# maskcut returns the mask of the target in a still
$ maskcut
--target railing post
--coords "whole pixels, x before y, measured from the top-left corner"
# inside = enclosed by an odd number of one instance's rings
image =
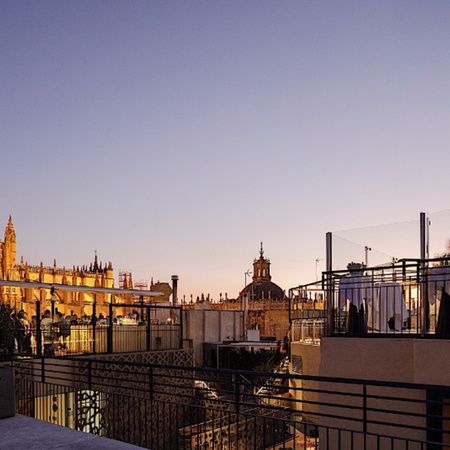
[[[154,396],[154,387],[153,372],[153,368],[151,367],[149,367],[149,392],[150,400],[153,400]]]
[[[36,352],[37,356],[42,356],[42,341],[41,320],[41,314],[40,301],[36,301],[36,331],[35,329],[36,335]]]
[[[180,319],[179,330],[179,349],[182,349],[183,347],[183,310],[181,306],[179,308]]]
[[[94,293],[93,296],[94,297],[93,306],[92,319],[91,321],[93,329],[93,344],[92,349],[93,353],[96,353],[96,325],[97,321],[96,312],[96,293]]]
[[[150,350],[153,350],[152,339],[152,331],[150,326]],[[150,317],[149,321],[151,325],[151,313],[152,305],[150,302],[149,307],[149,319]],[[156,329],[152,330],[155,331],[155,330]],[[154,334],[157,335],[157,334],[158,333]]]
[[[429,225],[428,219],[425,213],[421,211],[420,216],[420,256],[421,260],[420,265],[420,281],[419,283],[420,289],[423,315],[422,320],[422,336],[427,335],[429,326],[429,312],[428,291],[427,268],[427,264],[426,260],[428,257],[428,223]]]
[[[109,318],[108,322],[107,341],[107,353],[112,353],[113,349],[113,305],[112,303],[113,299],[113,295],[112,294],[109,306]]]
[[[51,290],[51,316],[52,320],[54,320],[55,312],[55,289],[52,285]]]
[[[88,386],[89,390],[92,390],[92,365],[91,360],[88,360]]]
[[[332,233],[327,231],[326,236],[326,272],[327,270],[326,279],[326,289],[327,323],[327,335],[333,335],[335,330],[334,315],[333,300],[332,277],[331,273],[332,269]]]
[[[365,383],[363,386],[363,424],[364,444],[364,450],[366,450],[367,446],[367,387]]]
[[[235,448],[239,448],[239,434],[240,422],[239,424],[240,418],[239,419],[240,409],[240,386],[239,382],[240,378],[240,374],[235,373],[231,376],[233,377],[232,379],[234,383],[234,394],[235,412],[236,416],[235,443]],[[231,443],[231,434],[230,432],[229,439]]]
[[[41,381],[44,385],[45,383],[45,358],[43,357],[41,357]]]
[[[233,377],[234,377],[235,389],[235,408],[237,416],[237,425],[239,421],[239,420],[238,416],[240,411],[240,387],[239,378],[238,374],[234,374]]]
[[[150,311],[150,307],[148,304],[146,307],[146,321],[147,319],[146,328],[146,347],[147,351],[150,351],[151,343],[151,330]]]

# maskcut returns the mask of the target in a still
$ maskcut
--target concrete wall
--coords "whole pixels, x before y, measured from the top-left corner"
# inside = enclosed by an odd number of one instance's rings
[[[450,360],[446,355],[450,355],[450,340],[394,338],[333,338],[322,338],[321,347],[320,375],[336,377],[364,379],[378,381],[394,381],[412,383],[450,385]],[[405,439],[426,441],[426,431],[392,426],[398,424],[426,428],[426,417],[416,417],[404,414],[388,414],[380,412],[368,412],[368,420],[388,422],[393,425],[377,425],[368,423],[368,432],[384,435],[393,435],[397,438],[392,449],[405,448]],[[362,411],[350,410],[340,407],[321,407],[322,412],[338,415],[341,419],[330,418],[320,421],[328,426],[355,430],[353,437],[354,443],[361,442],[363,438],[361,433],[362,423],[344,419],[352,417],[362,419]],[[320,394],[320,401],[334,404],[362,406],[362,397],[339,396],[338,392],[347,392],[362,393],[361,386],[321,383],[321,389],[331,390],[337,394]],[[419,414],[425,416],[426,412],[425,404],[420,402],[410,402],[381,399],[368,399],[368,407],[394,410],[399,412]],[[366,389],[369,395],[379,395],[419,400],[426,400],[426,390],[417,390],[370,386]],[[329,449],[338,448],[337,433],[329,433]],[[368,437],[367,449],[375,448],[379,445],[373,437]],[[390,440],[382,438],[380,448],[391,448]],[[351,439],[351,433],[341,433],[341,442]],[[411,443],[408,448],[420,448],[419,444]],[[323,441],[325,432],[320,433]]]
[[[192,339],[194,360],[197,364],[202,364],[203,360],[203,343],[217,343],[226,340],[241,340],[243,337],[243,311],[202,309],[204,310],[183,310],[183,321],[184,339]]]
[[[439,339],[377,338],[332,338],[322,338],[321,347],[320,375],[377,380],[407,382],[430,384],[450,385],[450,358],[446,357],[450,354],[450,340]]]
[[[307,389],[318,389],[318,383],[299,379],[292,379],[290,382],[290,397],[295,408],[302,412],[304,421],[314,423],[318,421],[318,417],[313,413],[318,411],[318,404],[319,396],[317,392],[311,392]],[[295,365],[291,362],[290,369],[291,374],[319,375],[320,357],[320,345],[307,344],[299,342],[293,342],[291,345],[291,361],[296,358],[301,358],[301,362],[302,368],[301,372],[295,372]]]

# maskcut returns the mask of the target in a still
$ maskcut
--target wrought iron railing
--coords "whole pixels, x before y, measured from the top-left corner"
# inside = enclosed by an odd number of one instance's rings
[[[17,411],[22,414],[72,428],[154,449],[328,449],[345,450],[380,449],[441,450],[449,448],[450,428],[450,388],[446,386],[387,382],[275,373],[249,372],[124,362],[86,358],[40,358],[15,361]],[[207,379],[216,379],[213,396]]]

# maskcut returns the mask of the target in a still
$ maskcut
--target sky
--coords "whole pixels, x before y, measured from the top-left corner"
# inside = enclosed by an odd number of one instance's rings
[[[264,242],[265,255],[271,259],[273,280],[285,289],[315,279],[315,258],[323,259],[326,231],[370,228],[377,224],[404,223],[408,229],[421,211],[439,211],[449,209],[450,124],[450,3],[446,1],[233,1],[0,1],[0,222],[12,214],[16,228],[18,253],[32,263],[79,265],[90,262],[96,249],[101,259],[112,261],[116,270],[132,270],[135,279],[169,280],[172,274],[179,274],[181,296],[227,293],[235,297],[244,284],[244,274],[258,254],[260,240]],[[401,225],[378,246],[391,256],[390,244],[406,238]],[[406,244],[412,255],[419,245],[414,230]],[[377,240],[387,230],[373,227]],[[352,242],[352,232],[341,235]]]

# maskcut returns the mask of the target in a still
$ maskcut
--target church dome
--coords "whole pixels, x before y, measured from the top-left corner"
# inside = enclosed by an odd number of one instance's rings
[[[281,287],[271,281],[270,266],[270,260],[264,257],[264,250],[261,242],[260,257],[253,262],[253,281],[249,284],[240,292],[239,297],[242,299],[245,295],[248,300],[284,300],[286,297],[284,292]]]
[[[281,287],[271,281],[259,281],[261,282],[254,281],[246,286],[240,293],[240,297],[242,298],[247,295],[248,300],[260,300],[264,299],[273,300],[285,300],[285,294]]]

